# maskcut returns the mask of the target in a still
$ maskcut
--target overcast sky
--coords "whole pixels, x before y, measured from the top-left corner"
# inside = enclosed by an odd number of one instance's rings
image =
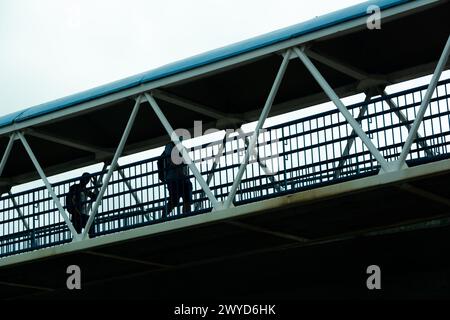
[[[310,19],[323,14],[361,2],[360,0],[319,1],[303,0],[168,0],[161,1],[139,0],[0,0],[0,116],[145,71],[187,57]]]

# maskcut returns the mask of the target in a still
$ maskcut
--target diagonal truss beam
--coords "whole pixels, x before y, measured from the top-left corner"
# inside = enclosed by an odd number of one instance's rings
[[[8,195],[9,195],[14,206],[15,211],[16,211],[20,218],[23,224],[30,235],[31,241],[31,245],[33,248],[36,244],[36,242],[35,235],[33,229],[29,225],[25,218],[25,217],[14,196],[11,191],[8,191]]]
[[[3,155],[2,159],[0,163],[0,177],[3,173],[3,171],[5,167],[10,154],[15,140],[15,133],[11,134],[11,135],[6,148]]]
[[[244,159],[240,166],[228,196],[224,203],[224,209],[228,208],[231,206],[243,176],[250,158],[250,153],[254,154],[254,150],[261,128],[262,128],[267,117],[273,104],[274,100],[285,74],[290,58],[291,50],[289,49],[284,56],[283,60],[279,68],[278,72],[274,81],[268,97],[264,106],[261,113],[255,129],[250,140],[250,142],[246,151]]]
[[[143,211],[143,213],[145,209],[144,205],[136,192],[133,188],[131,184],[128,180],[128,177],[127,177],[122,169],[119,169],[118,172],[121,177],[122,177],[123,181],[123,182],[130,192],[137,205],[141,206],[140,207]],[[147,213],[148,214],[144,214],[144,217],[148,220],[146,221],[150,221],[150,215]]]
[[[121,156],[130,133],[133,126],[139,110],[141,102],[141,95],[139,95],[136,100],[136,102],[130,116],[127,124],[116,151],[105,178],[104,179],[100,191],[94,204],[89,218],[82,235],[82,239],[87,239],[89,230],[90,229],[97,213],[101,202],[108,186],[113,173],[116,168],[118,164],[118,161]]]
[[[450,52],[450,36],[449,36],[433,75],[427,90],[421,104],[408,136],[403,147],[399,158],[397,162],[397,168],[399,169],[406,165],[405,161],[410,151],[412,145],[414,141],[417,137],[417,133],[429,104],[432,96],[435,90],[440,77],[446,65]]]
[[[395,114],[396,114],[401,124],[402,122],[407,129],[409,133],[410,132],[412,127],[408,122],[407,118],[402,111],[398,109],[398,107],[391,98],[389,98],[387,93],[385,92],[387,91],[381,91],[381,96],[385,98],[385,100],[389,107]],[[434,156],[434,154],[427,144],[426,141],[421,141],[417,143],[424,149],[426,154],[430,157]],[[418,139],[422,139],[419,133],[418,132],[417,136]]]
[[[296,47],[295,46],[294,50],[297,55],[324,91],[333,102],[349,124],[355,131],[358,136],[359,136],[370,152],[374,157],[380,164],[383,171],[391,171],[388,163],[374,144],[364,131],[339,98],[332,88],[320,73],[308,57],[303,51]]]
[[[355,137],[352,137],[355,133],[355,129],[352,129],[352,131],[350,135],[351,138],[348,139],[344,150],[341,156],[341,158],[336,168],[335,172],[333,176],[333,180],[339,178],[342,172],[342,168],[347,160],[346,158],[350,153],[350,151],[356,139]],[[356,121],[360,124],[368,109],[368,103],[371,99],[371,95],[367,92],[366,95],[363,106],[360,107],[358,117],[357,115]]]
[[[209,186],[214,175],[216,169],[220,162],[220,159],[226,149],[226,143],[228,142],[228,138],[231,132],[227,131],[226,131],[223,139],[219,147],[218,153],[215,156],[212,166],[210,170],[211,171],[207,176],[206,184]],[[195,210],[199,210],[201,208],[202,204],[200,201],[195,203]],[[205,196],[205,192],[203,191],[202,191],[199,198],[201,199]]]
[[[29,225],[25,219],[25,218],[22,211],[19,206],[13,194],[9,190],[8,195],[9,195],[14,206],[14,208],[18,214],[22,221],[27,231],[30,231],[30,229]]]
[[[149,94],[145,92],[145,96],[163,126],[178,150],[182,156],[185,163],[186,163],[207,196],[211,202],[213,208],[219,208],[219,203],[199,171],[195,165],[192,161],[186,149],[181,142],[178,135],[176,133],[159,107],[159,106],[155,99]]]
[[[279,182],[276,178],[274,174],[268,167],[265,161],[260,159],[259,154],[258,148],[255,148],[254,152],[255,154],[256,160],[258,164],[264,172],[268,178],[274,186],[274,187],[277,191],[281,191],[280,183]],[[240,136],[244,138],[245,144],[247,148],[249,147],[250,143],[250,141],[248,137],[242,129],[243,128],[239,128],[238,131]]]
[[[81,150],[88,152],[94,153],[98,157],[113,157],[114,153],[102,148],[82,142],[77,141],[63,137],[52,135],[31,129],[27,129],[27,134],[42,139],[64,145]],[[118,172],[123,179],[124,179],[124,183],[131,193],[137,204],[143,205],[141,201],[136,193],[133,189],[122,169],[119,169]],[[88,206],[88,212],[92,208],[92,203]],[[107,169],[106,163],[102,170],[102,172]],[[104,175],[101,175],[99,179],[102,181]],[[148,215],[145,215],[146,219],[149,220]]]
[[[79,238],[77,233],[73,226],[73,225],[63,207],[59,199],[55,193],[44,172],[33,152],[24,135],[20,132],[18,132],[17,135],[21,141],[26,151],[34,165],[38,173],[45,185],[55,204],[73,236],[73,240],[78,240]]]

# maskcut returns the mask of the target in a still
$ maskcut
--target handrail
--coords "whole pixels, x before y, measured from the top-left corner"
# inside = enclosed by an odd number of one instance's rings
[[[261,139],[258,144],[259,159],[274,169],[274,175],[269,177],[256,161],[249,164],[236,195],[235,205],[266,199],[378,173],[380,166],[350,128],[338,109],[320,113],[266,128],[270,138],[268,142]],[[114,172],[94,222],[94,237],[106,234],[183,217],[177,208],[167,219],[162,216],[168,194],[165,185],[159,181],[156,164],[158,156],[119,166]],[[72,241],[71,236],[45,186],[41,186],[13,194],[0,197],[0,257]],[[356,117],[358,108],[367,107],[367,113],[359,118],[362,128],[372,139],[378,149],[388,161],[395,161],[399,156],[408,131],[406,124],[411,124],[421,102],[417,99],[428,87],[421,86],[400,92],[370,99],[369,101],[350,105],[346,108]],[[450,78],[438,83],[420,132],[407,160],[408,165],[417,165],[450,157]],[[192,147],[188,151],[203,177],[209,176],[211,190],[219,201],[224,201],[229,191],[246,147],[239,135],[232,134],[226,138]],[[211,204],[191,173],[193,188],[193,215],[211,211]],[[65,196],[71,184],[76,183],[79,178],[72,178],[51,184],[64,208]],[[224,142],[226,147],[218,163],[214,166],[215,151]],[[349,154],[342,154],[348,139],[356,139]],[[398,107],[394,110],[387,106],[387,99],[395,99]],[[107,171],[91,173],[91,177],[98,178]],[[401,121],[397,116],[400,110],[407,116]],[[266,154],[267,143],[273,153]],[[30,230],[25,229],[23,221],[29,226]],[[136,203],[136,199],[140,199],[143,203]]]

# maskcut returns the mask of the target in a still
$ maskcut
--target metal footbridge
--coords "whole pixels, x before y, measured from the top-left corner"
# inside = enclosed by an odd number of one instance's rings
[[[441,75],[449,67],[450,37],[450,2],[429,0],[405,1],[371,1],[110,84],[0,118],[0,298],[70,295],[65,287],[66,267],[75,263],[86,270],[84,280],[87,295],[117,294],[138,286],[159,288],[154,294],[158,297],[184,292],[180,284],[203,275],[202,290],[211,290],[208,281],[219,281],[222,292],[235,292],[232,279],[251,279],[250,275],[260,272],[270,284],[276,282],[274,261],[279,261],[287,273],[300,260],[334,243],[427,230],[445,230],[449,222],[450,192],[450,80]],[[163,215],[168,197],[167,187],[158,180],[157,156],[119,165],[122,157],[165,145],[172,139],[188,165],[193,189],[192,213],[182,214],[181,205],[168,216]],[[88,204],[90,215],[87,228],[78,235],[66,210],[65,196],[78,177],[58,179],[56,175],[93,164],[103,164],[103,169],[90,175],[96,183],[87,187],[100,195]],[[311,115],[272,126],[263,125],[268,117],[308,108]],[[389,86],[430,74],[429,84],[391,93]],[[367,27],[368,5],[378,5],[382,14],[382,28],[374,31]],[[244,293],[254,298],[261,289],[254,279]],[[343,98],[364,93],[360,103],[344,104]],[[179,140],[179,135],[201,137],[193,146]],[[35,185],[21,192],[14,192],[12,187],[34,181]],[[333,107],[324,111],[317,105],[331,100]],[[210,139],[213,128],[223,137]],[[272,290],[282,296],[279,286]],[[252,130],[243,130],[252,123]],[[220,273],[220,280],[211,276]]]

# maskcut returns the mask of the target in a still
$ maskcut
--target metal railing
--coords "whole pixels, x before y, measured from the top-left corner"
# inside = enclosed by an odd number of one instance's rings
[[[344,181],[377,174],[380,166],[337,109],[268,128],[260,133],[257,146],[258,156],[249,163],[234,201],[237,205]],[[183,217],[179,206],[167,217],[163,216],[168,196],[166,186],[158,180],[157,157],[118,167],[114,172],[109,185],[103,198],[93,225],[93,237]],[[46,188],[41,187],[14,194],[3,195],[0,199],[0,257],[70,242],[71,234]],[[392,162],[398,158],[427,86],[421,87],[372,99],[368,102],[351,105],[348,109],[387,160]],[[202,175],[219,201],[224,201],[229,192],[246,150],[247,137],[251,134],[231,133],[224,139],[190,148],[190,155]],[[450,157],[450,78],[438,84],[407,160],[409,166]],[[211,205],[195,178],[191,176],[193,191],[192,215],[211,212]],[[65,195],[78,178],[59,182],[51,185],[64,206]],[[100,182],[106,171],[91,174]],[[88,185],[89,190],[95,190],[98,186]],[[220,150],[224,153],[217,156]]]

